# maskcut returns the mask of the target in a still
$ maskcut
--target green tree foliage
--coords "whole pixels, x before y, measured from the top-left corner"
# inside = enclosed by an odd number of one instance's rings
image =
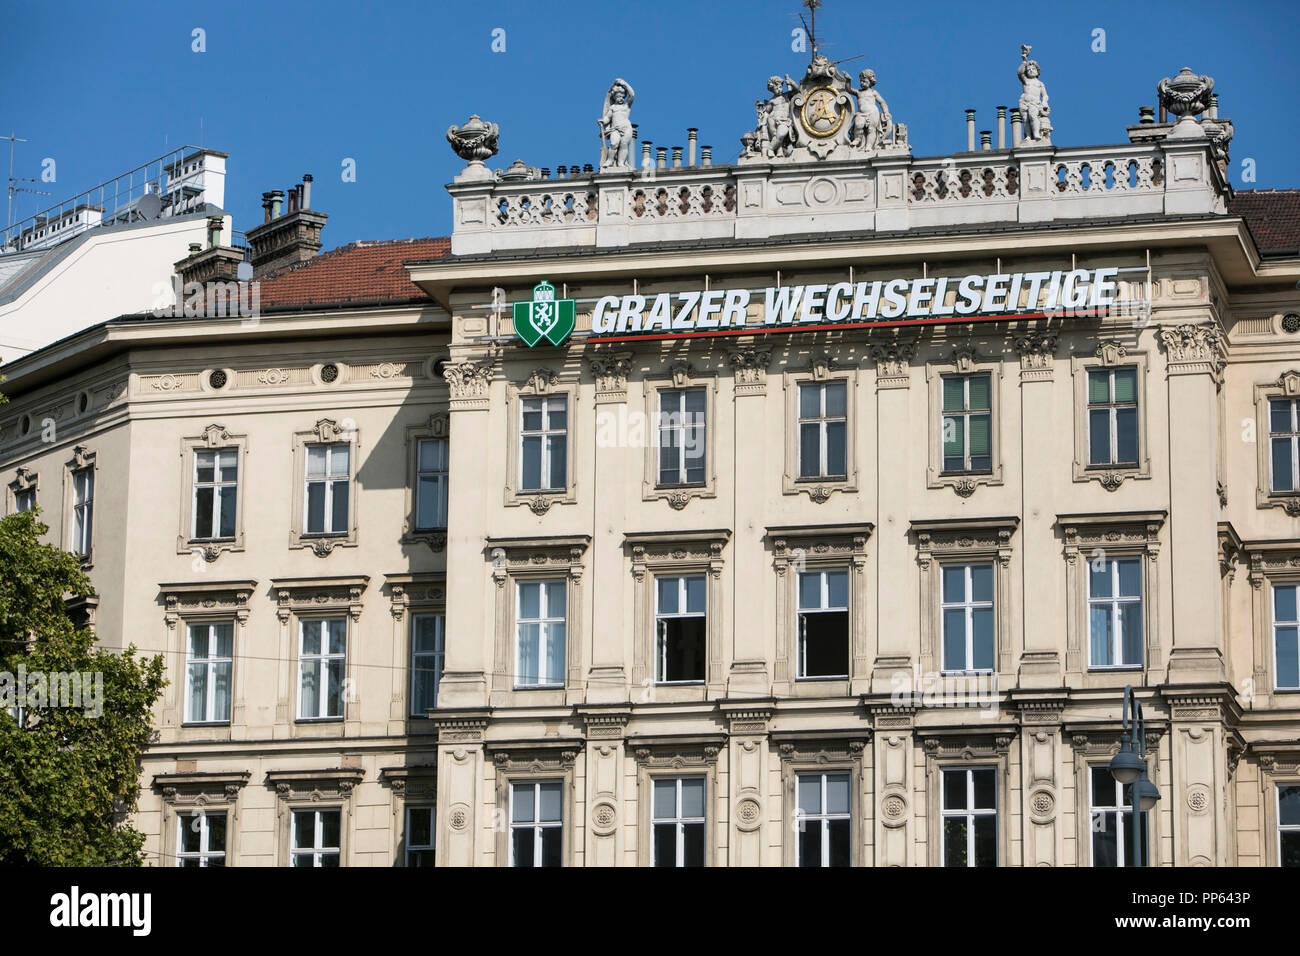
[[[88,866],[141,865],[143,836],[125,821],[137,805],[141,752],[152,736],[152,708],[165,684],[162,657],[137,658],[134,645],[119,653],[96,647],[90,629],[77,629],[67,611],[66,599],[93,593],[76,557],[38,540],[48,530],[32,511],[0,519],[0,678],[14,685],[21,666],[28,675],[73,672],[102,676],[102,713],[96,715],[83,694],[82,707],[55,707],[52,698],[23,709],[21,726],[12,708],[0,708],[0,865]]]

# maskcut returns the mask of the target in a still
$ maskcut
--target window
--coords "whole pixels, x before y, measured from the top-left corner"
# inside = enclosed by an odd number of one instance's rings
[[[227,819],[225,812],[201,812],[183,813],[177,815],[178,834],[177,839],[176,865],[182,867],[225,867]]]
[[[1094,766],[1089,768],[1091,800],[1092,865],[1096,867],[1116,867],[1133,866],[1131,793],[1129,785],[1121,786],[1112,776],[1108,766]],[[1147,847],[1147,812],[1139,811],[1140,840]]]
[[[702,575],[686,576],[664,576],[656,578],[656,631],[657,635],[656,682],[663,683],[702,682],[705,678],[706,644],[706,578]]]
[[[306,448],[305,534],[344,534],[348,531],[350,446],[346,441],[326,444],[309,444]]]
[[[406,809],[405,847],[405,866],[410,867],[433,867],[435,863],[434,855],[435,823],[436,818],[435,809],[431,807],[411,807]]]
[[[798,574],[798,651],[797,678],[847,678],[849,669],[848,570],[821,570]]]
[[[521,425],[520,492],[565,490],[566,485],[567,431],[567,396],[547,396],[543,397],[522,397],[520,403],[522,420]]]
[[[1090,666],[1095,668],[1108,667],[1140,667],[1142,663],[1143,641],[1141,567],[1141,557],[1109,559],[1099,557],[1088,561],[1088,610],[1090,641]]]
[[[187,681],[185,716],[185,723],[226,723],[230,722],[233,636],[233,626],[230,622],[189,624],[188,629]]]
[[[216,540],[233,539],[236,535],[236,516],[238,481],[238,448],[195,451],[194,458],[192,540]]]
[[[1280,689],[1300,689],[1300,648],[1297,643],[1300,632],[1300,621],[1297,617],[1297,585],[1275,585],[1273,587],[1273,627],[1275,658],[1275,688]]]
[[[1283,867],[1300,867],[1300,785],[1289,785],[1277,787],[1279,844],[1279,865]]]
[[[653,780],[652,829],[652,867],[692,867],[703,866],[705,861],[705,778],[701,776],[660,778]]]
[[[796,841],[796,865],[802,867],[848,867],[851,860],[851,846],[850,773],[799,773],[796,778],[797,796],[798,830]]]
[[[1269,437],[1271,488],[1273,492],[1300,492],[1300,423],[1297,418],[1300,399],[1271,399],[1269,403]]]
[[[72,509],[72,532],[71,551],[87,558],[91,553],[93,518],[93,506],[95,470],[92,466],[72,471],[72,488],[73,492]]]
[[[705,466],[706,444],[706,390],[702,388],[659,390],[658,445],[659,449],[658,484],[665,485],[704,484],[706,479]]]
[[[424,439],[418,441],[417,452],[416,503],[416,530],[424,530],[445,528],[447,524],[448,494],[448,441],[444,439]]]
[[[338,719],[343,716],[343,685],[345,669],[347,622],[345,618],[304,619],[300,623],[300,640],[298,720]]]
[[[991,564],[944,564],[941,568],[941,610],[943,634],[943,671],[994,670],[994,568]]]
[[[1090,369],[1087,378],[1089,465],[1124,466],[1137,466],[1139,449],[1138,432],[1137,372],[1135,367]]]
[[[942,774],[942,800],[943,866],[997,866],[997,811],[996,790],[997,770],[990,768],[976,769],[944,770]]]
[[[337,809],[327,810],[295,810],[292,815],[292,832],[291,865],[295,867],[338,867],[340,863],[340,848],[341,812]]]
[[[943,408],[942,431],[944,473],[963,472],[987,473],[992,471],[991,404],[991,374],[983,373],[964,376],[944,376],[942,382]]]
[[[516,687],[548,687],[563,686],[564,679],[566,614],[566,583],[563,579],[542,581],[522,581],[517,583],[516,642]]]
[[[20,513],[31,511],[35,509],[37,504],[36,490],[34,486],[26,489],[14,491],[15,512]]]
[[[444,664],[444,619],[442,614],[418,614],[412,616],[411,685],[411,716],[426,717],[426,712],[436,706],[437,691]]]
[[[799,478],[847,477],[847,385],[843,380],[822,383],[800,383],[799,389],[798,429],[799,437]]]
[[[556,867],[561,865],[562,849],[562,783],[558,781],[542,782],[514,783],[511,789],[511,830],[510,865],[520,867]]]

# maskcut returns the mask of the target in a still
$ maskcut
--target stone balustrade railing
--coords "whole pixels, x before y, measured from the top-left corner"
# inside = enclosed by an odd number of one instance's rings
[[[906,155],[880,156],[866,162],[754,163],[599,173],[567,178],[504,181],[469,179],[448,186],[455,204],[452,254],[474,255],[529,248],[615,247],[651,242],[686,242],[703,239],[766,239],[784,236],[907,231],[943,227],[1115,219],[1150,216],[1224,213],[1228,187],[1204,140],[1165,141],[1082,148],[1035,147],[918,159]]]

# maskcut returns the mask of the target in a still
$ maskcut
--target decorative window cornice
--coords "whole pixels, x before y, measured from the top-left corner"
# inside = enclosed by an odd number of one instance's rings
[[[385,575],[385,583],[389,590],[390,604],[390,612],[395,620],[401,621],[409,609],[428,607],[436,608],[445,606],[446,599],[445,586],[445,575],[441,573],[399,573]]]
[[[923,570],[928,570],[932,560],[959,557],[995,557],[1003,568],[1009,565],[1012,552],[1011,541],[1020,520],[1015,516],[977,519],[954,519],[913,522],[909,529],[916,543],[918,563]]]
[[[927,761],[966,760],[991,760],[1007,757],[1016,738],[1013,733],[974,736],[965,733],[943,734],[929,734],[919,731],[918,739]]]
[[[387,767],[380,770],[379,777],[380,782],[388,786],[392,792],[410,803],[435,801],[437,794],[437,767],[431,764],[426,766]]]
[[[240,791],[247,783],[251,775],[249,771],[228,772],[183,772],[155,774],[151,785],[169,805],[180,808],[215,806],[221,807],[236,802]]]
[[[814,561],[820,563],[848,562],[858,574],[863,573],[866,561],[866,544],[875,526],[870,523],[850,525],[802,526],[779,526],[767,528],[765,537],[771,542],[774,566],[778,575],[784,575],[792,563]]]
[[[638,582],[648,573],[662,570],[696,568],[707,571],[713,578],[720,576],[723,564],[722,554],[731,535],[729,530],[721,529],[683,533],[666,532],[630,533],[624,537],[631,558],[633,575]]]
[[[1073,563],[1082,552],[1096,547],[1145,552],[1153,564],[1160,549],[1159,534],[1168,513],[1164,511],[1101,514],[1057,515],[1057,523],[1062,530],[1067,561]]]
[[[726,746],[726,738],[721,735],[707,735],[702,737],[680,738],[665,737],[635,738],[626,742],[635,761],[640,767],[651,770],[705,769],[716,765],[718,756]]]
[[[583,572],[583,559],[591,540],[589,535],[528,538],[487,538],[487,551],[492,564],[492,574],[498,588],[503,588],[508,577],[513,574],[537,572],[543,574],[561,572],[575,580],[580,580]]]
[[[277,604],[277,616],[282,623],[287,623],[291,615],[311,612],[320,613],[347,613],[353,622],[359,621],[362,610],[362,596],[369,579],[367,575],[293,579],[273,579],[271,583]]]
[[[21,466],[15,470],[15,478],[9,485],[11,492],[15,495],[29,491],[36,490],[38,485],[38,474],[27,467]]]
[[[334,768],[318,770],[297,770],[267,771],[265,778],[266,785],[275,791],[278,798],[283,801],[312,800],[349,800],[356,786],[364,779],[364,771],[359,768]]]
[[[216,615],[227,614],[232,615],[242,629],[250,616],[249,601],[253,594],[257,583],[254,579],[237,581],[191,582],[159,585],[159,589],[164,601],[166,625],[170,629],[174,629],[179,621],[190,616]]]

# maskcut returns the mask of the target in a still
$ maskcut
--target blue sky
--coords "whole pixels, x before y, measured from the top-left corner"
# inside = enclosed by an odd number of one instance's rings
[[[450,229],[450,201],[443,187],[462,165],[445,142],[445,130],[476,112],[501,126],[501,152],[489,165],[506,165],[517,157],[536,167],[598,162],[597,118],[610,80],[622,75],[637,91],[632,119],[656,145],[685,145],[687,127],[696,126],[718,162],[733,162],[769,73],[801,74],[808,55],[790,50],[798,0],[660,0],[654,3],[577,0],[244,2],[1,2],[0,133],[16,132],[30,141],[17,147],[18,176],[37,176],[45,156],[58,162],[51,197],[19,196],[15,220],[186,143],[201,143],[230,153],[226,205],[241,230],[261,222],[260,194],[314,173],[313,206],[331,215],[324,236],[326,249],[354,240],[443,235]],[[832,59],[866,55],[843,66],[854,74],[870,66],[896,120],[907,123],[915,156],[964,150],[964,108],[976,107],[978,129],[993,128],[995,106],[1016,104],[1019,43],[1031,43],[1052,100],[1055,142],[1067,146],[1122,142],[1139,105],[1156,104],[1155,83],[1185,66],[1214,77],[1223,115],[1235,121],[1231,178],[1237,188],[1300,187],[1300,125],[1295,120],[1300,14],[1295,0],[1053,3],[824,1],[817,28]],[[1255,159],[1256,183],[1242,183],[1242,159]],[[356,160],[356,182],[340,181],[344,158]],[[490,50],[495,28],[505,29],[505,53]],[[206,52],[192,51],[194,28],[205,30]],[[1105,31],[1105,52],[1092,52],[1097,28]]]

